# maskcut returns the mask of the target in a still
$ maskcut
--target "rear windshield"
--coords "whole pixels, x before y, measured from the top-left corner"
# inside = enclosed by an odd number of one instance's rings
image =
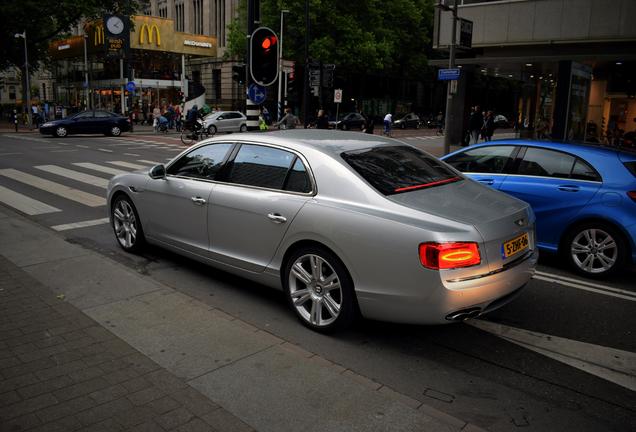
[[[636,161],[633,161],[629,162],[624,162],[624,164],[634,177],[636,177]]]
[[[440,161],[412,147],[406,146],[387,146],[341,153],[344,160],[369,183],[384,195],[391,195],[426,188],[433,187],[462,180],[464,180]]]

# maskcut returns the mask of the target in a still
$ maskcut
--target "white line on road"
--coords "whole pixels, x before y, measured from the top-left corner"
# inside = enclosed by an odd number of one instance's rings
[[[84,183],[103,188],[107,188],[108,184],[108,180],[103,178],[91,175],[57,166],[53,165],[43,165],[39,166],[35,166],[35,168],[54,174],[75,180]]]
[[[13,169],[1,169],[0,174],[1,175],[45,191],[82,204],[91,207],[98,207],[106,204],[105,198],[78,190],[64,185],[47,180]]]
[[[76,147],[83,148],[87,149],[91,147],[88,146],[79,144],[76,144]]]
[[[556,283],[573,288],[605,295],[626,300],[636,301],[636,293],[631,291],[623,290],[602,285],[599,285],[588,282],[546,273],[539,272],[537,271],[534,277],[536,279],[548,282]]]
[[[73,165],[92,170],[109,174],[114,175],[122,174],[128,172],[126,171],[117,169],[109,167],[98,165],[93,163],[85,162],[80,163],[73,163]]]
[[[10,153],[0,153],[0,156],[5,156],[16,155],[20,155],[24,153],[16,152],[12,152]]]
[[[141,154],[129,153],[124,153],[124,155],[136,157],[139,157],[140,155]]]
[[[120,166],[125,168],[138,169],[143,169],[148,167],[144,165],[135,164],[123,161],[108,161],[108,163],[113,165]]]
[[[107,153],[111,153],[114,151],[112,150],[101,148],[97,148],[98,151],[107,152]]]
[[[508,326],[484,320],[467,320],[467,324],[488,332],[508,341],[599,377],[636,392],[636,353],[625,351],[531,331]]]
[[[57,208],[31,198],[13,191],[2,186],[0,186],[0,201],[28,215],[36,215],[56,212],[60,212],[61,210]]]
[[[52,150],[51,153],[55,153],[70,152],[76,152],[80,150],[74,149],[64,149],[62,150]]]
[[[102,219],[90,220],[80,222],[65,224],[53,226],[51,228],[57,231],[63,231],[80,228],[88,227],[105,224],[109,223],[109,218],[100,218]]]
[[[139,162],[146,163],[144,164],[157,165],[161,163],[159,162],[147,160],[136,160]]]

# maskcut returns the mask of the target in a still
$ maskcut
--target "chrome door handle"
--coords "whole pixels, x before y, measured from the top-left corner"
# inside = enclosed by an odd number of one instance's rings
[[[206,200],[200,197],[191,197],[192,202],[197,205],[204,205],[206,202]]]
[[[494,183],[494,179],[479,179],[478,182],[488,185],[493,185]]]
[[[285,217],[279,214],[275,213],[271,213],[267,215],[269,219],[276,223],[284,223],[288,220]]]
[[[577,192],[580,190],[579,186],[573,185],[561,185],[557,187],[558,189],[559,190],[567,192]]]

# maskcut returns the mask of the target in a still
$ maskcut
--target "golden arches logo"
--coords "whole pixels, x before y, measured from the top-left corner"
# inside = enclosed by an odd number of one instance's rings
[[[103,45],[105,40],[104,29],[103,25],[96,25],[93,27],[94,31],[94,45],[96,46]]]
[[[145,36],[147,35],[149,44],[153,44],[153,35],[157,34],[156,35],[156,45],[161,47],[161,38],[159,29],[156,24],[149,25],[145,23],[141,26],[140,30],[139,43],[144,45],[145,41]]]

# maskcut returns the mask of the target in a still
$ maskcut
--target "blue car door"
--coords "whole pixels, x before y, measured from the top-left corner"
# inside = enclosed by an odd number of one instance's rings
[[[559,151],[540,148],[528,147],[520,152],[518,159],[518,165],[514,174],[510,174],[502,183],[500,190],[529,203],[535,212],[537,240],[539,246],[549,249],[556,250],[559,240],[565,229],[587,203],[591,200],[602,184],[599,177],[591,166],[584,161],[570,154]]]
[[[443,159],[444,161],[473,179],[483,184],[499,189],[503,181],[506,179],[508,170],[511,167],[517,147],[513,145],[490,145],[471,148],[465,150],[451,155]]]

